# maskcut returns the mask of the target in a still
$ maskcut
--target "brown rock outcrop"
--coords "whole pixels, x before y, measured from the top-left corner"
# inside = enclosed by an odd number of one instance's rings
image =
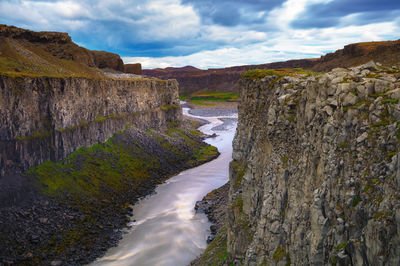
[[[0,38],[1,42],[4,42],[8,39],[12,39],[13,43],[12,47],[14,50],[18,46],[25,48],[29,47],[33,52],[37,52],[39,56],[42,55],[38,49],[46,51],[56,58],[61,59],[71,60],[77,63],[82,64],[88,67],[106,68],[124,72],[124,67],[123,62],[119,55],[102,51],[92,51],[85,48],[81,47],[74,43],[68,33],[50,32],[36,32],[6,25],[0,24]]]
[[[125,73],[133,74],[138,75],[142,75],[142,67],[140,63],[136,63],[134,64],[126,64],[124,65]]]

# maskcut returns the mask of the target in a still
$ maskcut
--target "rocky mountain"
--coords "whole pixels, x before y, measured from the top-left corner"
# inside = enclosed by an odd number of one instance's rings
[[[220,264],[251,265],[400,265],[400,257],[400,68],[380,68],[373,61],[361,66],[349,68],[337,68],[323,75],[307,71],[295,72],[264,70],[253,70],[245,73],[240,81],[239,123],[234,141],[233,161],[230,166],[230,184],[227,231],[227,255]],[[338,53],[346,54],[345,50]]]
[[[256,65],[241,66],[218,69],[214,69],[202,70],[189,66],[181,68],[171,68],[161,69],[143,70],[143,74],[164,79],[173,78],[177,79],[180,85],[180,93],[184,95],[189,95],[198,91],[237,91],[238,87],[237,82],[243,72],[252,69],[272,69],[295,68],[301,68],[318,72],[329,71],[337,67],[349,67],[359,65],[374,60],[389,68],[393,65],[397,65],[400,60],[400,40],[396,41],[372,42],[368,42],[346,45],[344,48],[316,59],[307,59],[293,60]]]
[[[20,73],[26,73],[34,75],[45,75],[49,76],[62,75],[77,76],[98,74],[95,68],[106,69],[110,69],[124,72],[124,65],[122,60],[119,55],[102,51],[92,51],[79,46],[72,42],[71,38],[67,33],[51,32],[36,32],[6,25],[0,24],[0,72],[17,75]]]

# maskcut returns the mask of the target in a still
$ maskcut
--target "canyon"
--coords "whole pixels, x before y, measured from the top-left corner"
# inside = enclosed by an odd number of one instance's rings
[[[66,33],[34,32],[13,27],[0,26],[0,36],[0,146],[0,264],[47,265],[74,264],[79,265],[89,263],[117,243],[132,214],[131,204],[151,193],[158,184],[182,170],[207,162],[218,155],[216,148],[202,142],[203,134],[195,130],[199,122],[184,120],[179,102],[178,83],[174,80],[161,80],[126,74],[118,70],[122,67],[120,57],[106,52],[92,52],[74,44]],[[107,71],[113,71],[114,75],[106,75]],[[108,64],[100,63],[104,59]]]
[[[350,67],[366,63],[371,60],[375,60],[385,66],[390,67],[399,63],[400,59],[400,40],[394,41],[369,42],[350,44],[341,49],[314,59],[301,59],[255,65],[248,65],[204,70],[189,66],[178,68],[171,67],[163,69],[144,69],[142,74],[163,79],[174,78],[180,83],[180,95],[190,95],[197,92],[204,91],[238,91],[238,81],[244,72],[253,69],[273,69],[296,68],[301,68],[318,72],[329,71],[337,67]]]
[[[218,149],[202,141],[208,135],[195,130],[203,123],[183,116],[179,96],[190,95],[200,91],[238,91],[238,123],[233,143],[232,160],[229,165],[229,182],[216,191],[210,192],[196,208],[207,213],[213,224],[210,228],[209,244],[204,254],[191,263],[194,265],[400,265],[400,65],[400,41],[350,44],[340,50],[317,59],[294,60],[260,65],[201,70],[192,67],[142,70],[140,64],[124,64],[119,56],[111,53],[88,50],[75,44],[67,33],[34,32],[0,24],[0,218],[0,265],[81,265],[93,262],[118,243],[134,220],[138,200],[154,192],[157,186],[181,171],[210,161],[219,156]],[[221,169],[226,170],[231,148],[224,143],[225,150],[220,159],[226,164]],[[152,206],[157,210],[157,198],[168,198],[168,189],[167,194],[152,198]],[[191,198],[191,204],[208,188],[208,184]],[[222,137],[207,141],[221,146]],[[208,170],[220,168],[216,159]],[[216,184],[221,185],[226,177],[224,172]],[[185,205],[186,213],[193,214],[194,210]],[[206,168],[193,169],[205,174]],[[157,191],[170,186],[166,182]],[[229,131],[229,142],[234,133]],[[181,179],[177,175],[171,182]]]

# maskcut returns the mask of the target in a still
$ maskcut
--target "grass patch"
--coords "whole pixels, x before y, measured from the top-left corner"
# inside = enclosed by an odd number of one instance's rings
[[[289,75],[290,74],[285,71],[281,70],[261,69],[253,69],[255,70],[250,70],[243,73],[241,77],[250,80],[260,80],[265,77],[270,76],[276,76],[281,77]]]
[[[202,256],[200,261],[200,265],[204,266],[213,265],[222,265],[227,262],[228,258],[227,247],[227,243],[226,228],[224,227],[222,228],[221,229],[221,233],[217,235],[215,239],[210,243],[204,252]]]
[[[288,166],[288,162],[289,158],[287,156],[283,156],[282,158],[281,156],[281,160],[283,167],[282,165],[283,169],[286,169]]]
[[[233,174],[233,175],[236,179],[234,186],[236,188],[240,187],[240,185],[243,179],[245,172],[247,168],[247,164],[245,164],[241,161],[232,161],[231,160],[230,165],[234,173]]]
[[[272,257],[275,262],[279,262],[280,261],[286,256],[286,252],[285,248],[281,246],[281,247],[276,248],[276,249],[273,254]]]
[[[379,127],[386,126],[390,125],[390,121],[382,121],[374,123],[373,122],[372,127]]]
[[[194,153],[194,158],[201,162],[209,160],[210,157],[213,157],[218,155],[219,153],[216,147],[212,146],[206,146],[202,147]]]
[[[47,137],[51,135],[51,131],[49,130],[44,130],[46,131],[35,132],[30,135],[24,136],[19,136],[14,139],[18,140],[23,141],[28,141],[39,138],[43,138]]]
[[[317,74],[321,74],[320,73],[302,69],[303,68],[295,68],[293,69],[257,69],[249,70],[243,73],[241,77],[250,80],[260,80],[265,77],[270,76],[276,76],[281,77],[286,76],[305,75],[309,76]]]
[[[360,201],[360,198],[357,194],[353,199],[352,203],[352,207],[356,207]]]
[[[362,105],[366,105],[368,107],[370,106],[371,102],[366,100],[361,100],[359,101],[353,105],[351,106],[344,107],[341,109],[345,112],[349,110],[350,109],[356,109]]]
[[[238,196],[236,200],[232,205],[232,208],[239,208],[240,212],[242,212],[243,208],[243,200],[241,196]]]
[[[383,104],[398,104],[399,102],[399,100],[397,99],[384,99],[380,102]]]
[[[160,109],[164,111],[168,111],[172,109],[177,109],[181,107],[177,105],[163,105],[165,106],[161,106]]]
[[[338,252],[339,251],[345,249],[348,244],[348,241],[346,241],[342,243],[337,245],[335,248]]]
[[[21,46],[19,41],[9,39],[2,39],[0,46],[0,74],[13,77],[39,77],[43,76],[64,78],[69,77],[80,77],[93,79],[106,78],[99,69],[89,67],[71,60],[57,58],[39,46],[28,43]]]
[[[376,99],[376,98],[385,96],[385,93],[381,93],[377,94],[370,94],[367,96],[375,99]]]
[[[89,148],[83,147],[71,154],[64,160],[60,162],[56,162],[48,161],[30,170],[29,174],[34,175],[37,179],[38,184],[46,194],[55,196],[66,192],[80,198],[101,198],[102,190],[105,186],[115,191],[124,191],[131,186],[127,183],[133,183],[137,186],[149,177],[149,169],[158,166],[157,162],[144,151],[138,148],[133,152],[128,148],[111,138],[103,144],[96,144]]]
[[[190,96],[186,96],[186,100],[196,105],[203,106],[214,106],[216,102],[217,103],[226,102],[237,102],[238,100],[238,94],[234,92],[217,92],[207,91],[205,92],[197,92]]]

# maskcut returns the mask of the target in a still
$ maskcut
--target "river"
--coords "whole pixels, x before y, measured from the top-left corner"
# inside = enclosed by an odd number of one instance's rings
[[[217,159],[194,168],[184,171],[161,184],[155,189],[155,193],[141,200],[133,206],[132,227],[125,233],[117,246],[112,248],[101,258],[91,265],[100,265],[125,266],[129,265],[150,266],[172,266],[187,265],[205,250],[207,237],[210,233],[210,224],[204,213],[195,213],[194,207],[196,202],[200,200],[209,192],[225,184],[228,180],[229,164],[232,154],[232,142],[236,127],[236,123],[229,124],[225,127],[221,128],[222,121],[217,117],[194,116],[210,122],[198,129],[207,134],[217,133],[217,137],[207,139],[206,142],[217,147],[221,154]],[[187,108],[183,108],[184,114],[190,116]],[[229,117],[238,117],[235,115]]]

